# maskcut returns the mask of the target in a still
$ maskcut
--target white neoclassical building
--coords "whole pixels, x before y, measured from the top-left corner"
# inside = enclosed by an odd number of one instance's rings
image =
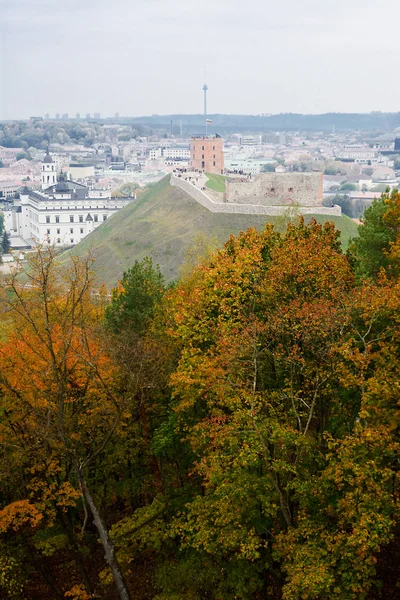
[[[14,201],[13,207],[4,210],[4,225],[11,238],[16,237],[21,238],[28,245],[47,243],[59,246],[66,246],[75,245],[116,212],[130,202],[133,198],[111,198],[111,190],[99,190],[91,189],[80,183],[60,178],[57,181],[57,173],[51,157],[47,154],[42,165],[41,173],[42,191],[33,191],[25,186],[19,193],[20,198]]]

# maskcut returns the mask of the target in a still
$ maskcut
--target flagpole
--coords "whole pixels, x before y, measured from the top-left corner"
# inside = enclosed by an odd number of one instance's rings
[[[206,136],[207,138],[208,130],[208,121],[206,118]]]

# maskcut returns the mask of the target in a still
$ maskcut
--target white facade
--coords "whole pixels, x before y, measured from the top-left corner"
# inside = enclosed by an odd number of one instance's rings
[[[265,160],[256,160],[235,158],[229,159],[225,157],[225,170],[229,172],[230,171],[236,173],[242,173],[254,175],[261,173],[263,166],[267,164],[271,164],[271,161]]]
[[[20,195],[20,201],[10,209],[4,211],[5,219],[5,229],[12,236],[18,236],[29,242],[38,244],[47,242],[51,244],[63,246],[77,244],[87,235],[121,208],[127,204],[130,200],[93,197],[88,197],[84,199],[72,199],[70,193],[56,194],[51,198],[42,193],[29,191],[25,188]]]
[[[56,181],[53,185],[40,192],[35,192],[25,187],[20,193],[20,199],[15,201],[11,209],[4,210],[4,222],[5,230],[13,237],[18,236],[32,245],[46,243],[58,246],[73,245],[78,243],[87,235],[121,208],[131,201],[127,198],[111,198],[111,190],[90,190],[84,185],[71,181]],[[46,175],[54,172],[47,168],[41,171]],[[44,163],[44,166],[50,165],[55,163]]]
[[[258,145],[260,142],[258,136],[257,138],[254,136],[249,135],[245,135],[240,137],[240,145],[243,146],[251,146]]]
[[[62,171],[63,167],[68,166],[71,161],[71,154],[69,153],[52,153],[51,157],[54,162],[55,166],[56,172],[59,173]]]
[[[149,160],[156,160],[162,157],[162,152],[161,148],[156,148],[158,149],[150,149],[149,152]]]
[[[0,181],[0,200],[13,197],[18,190],[20,186],[20,184],[12,181]]]
[[[57,181],[57,174],[55,162],[43,162],[41,169],[41,183],[42,189],[45,189],[51,185],[55,184]]]
[[[165,159],[164,162],[164,166],[167,167],[178,167],[182,168],[191,166],[190,165],[190,160],[174,159]]]
[[[76,163],[71,163],[68,168],[68,172],[71,179],[74,180],[92,178],[95,176],[95,169],[93,165],[88,165]]]
[[[349,147],[348,148],[344,147],[345,148],[340,149],[335,152],[335,158],[338,160],[349,161],[354,162],[358,164],[375,164],[381,162],[383,162],[383,158],[376,151],[367,148]]]
[[[188,147],[174,147],[170,148],[165,148],[163,151],[163,155],[165,159],[174,159],[189,160],[190,158],[190,148]]]

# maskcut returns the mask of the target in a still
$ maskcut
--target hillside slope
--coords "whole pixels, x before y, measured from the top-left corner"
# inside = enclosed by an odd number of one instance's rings
[[[127,206],[98,228],[73,249],[63,256],[68,256],[69,252],[80,255],[85,254],[90,250],[96,258],[96,269],[99,281],[103,281],[108,285],[114,285],[125,270],[131,266],[136,259],[140,260],[145,256],[151,256],[154,262],[159,264],[165,278],[169,281],[177,277],[179,268],[184,260],[186,252],[192,243],[196,234],[201,231],[209,237],[217,238],[221,244],[228,239],[230,234],[236,234],[251,227],[262,228],[268,221],[273,222],[277,218],[260,215],[246,215],[211,213],[178,188],[169,186],[169,177],[165,177],[142,195],[139,200]],[[342,232],[342,241],[345,247],[349,238],[357,234],[357,225],[347,217],[329,217]],[[325,222],[328,218],[319,216],[318,221]]]

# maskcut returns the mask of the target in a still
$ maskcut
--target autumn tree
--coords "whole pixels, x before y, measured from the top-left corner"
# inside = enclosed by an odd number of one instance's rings
[[[386,193],[382,195],[380,199],[376,199],[369,208],[365,210],[363,218],[363,224],[359,227],[357,236],[351,243],[348,251],[348,255],[354,266],[355,271],[359,277],[363,278],[367,277],[376,278],[382,268],[386,270],[392,265],[389,255],[390,247],[398,235],[399,231],[398,212],[399,214],[399,193],[395,190],[390,194]]]
[[[384,558],[385,547],[395,540],[400,517],[398,501],[399,478],[398,459],[400,449],[398,435],[400,419],[397,385],[399,362],[399,338],[398,317],[400,290],[398,281],[382,277],[376,284],[365,283],[346,299],[348,318],[348,327],[336,348],[343,397],[355,397],[358,407],[356,417],[350,420],[351,428],[339,435],[327,437],[328,447],[320,470],[298,486],[299,512],[297,523],[286,532],[279,535],[276,550],[282,559],[287,581],[283,589],[283,598],[291,600],[300,596],[311,599],[328,599],[337,596],[346,600],[352,600],[376,597],[377,591],[385,582],[376,582],[378,565]]]
[[[190,278],[193,273],[194,269],[200,265],[205,263],[207,259],[209,259],[218,246],[218,240],[215,238],[207,236],[202,232],[198,232],[194,237],[192,244],[190,245],[185,254],[184,260],[179,270],[180,279],[186,278]]]
[[[278,231],[269,225],[262,231],[250,230],[228,240],[224,247],[200,260],[197,243],[179,282],[167,289],[159,271],[148,259],[134,264],[111,294],[91,294],[91,262],[73,259],[67,271],[59,270],[53,251],[38,251],[25,278],[12,277],[2,296],[0,360],[0,443],[4,459],[0,464],[0,581],[7,597],[18,599],[29,589],[24,579],[37,569],[53,598],[87,599],[96,590],[86,556],[95,549],[88,542],[92,515],[109,564],[100,577],[104,585],[116,582],[120,597],[127,593],[121,570],[137,598],[213,600],[251,599],[370,600],[379,596],[396,597],[395,577],[385,564],[399,543],[399,429],[400,199],[396,194],[386,197],[379,224],[391,235],[370,262],[366,244],[344,255],[333,223],[306,222],[298,215]],[[65,552],[73,577],[67,592],[49,567],[45,556],[62,556]]]
[[[269,227],[261,233],[251,230],[234,238],[194,273],[191,281],[184,281],[165,298],[170,312],[169,334],[181,344],[180,362],[172,378],[178,432],[191,446],[194,456],[193,474],[203,487],[174,519],[172,529],[186,554],[179,555],[190,572],[195,563],[203,578],[192,578],[192,592],[200,597],[212,589],[211,598],[250,598],[263,593],[279,595],[280,586],[285,599],[366,598],[373,589],[380,552],[393,540],[398,522],[397,505],[397,419],[395,375],[398,369],[397,329],[398,287],[395,277],[357,284],[332,224],[301,223],[289,226],[283,237]],[[175,570],[175,584],[164,580],[164,589],[173,594],[188,583],[182,571]],[[389,259],[394,264],[396,247],[392,244]],[[393,385],[384,385],[386,376]]]
[[[171,393],[169,377],[176,367],[179,353],[176,344],[165,334],[167,305],[162,301],[167,289],[158,267],[154,267],[149,258],[140,262],[136,261],[132,269],[125,273],[112,295],[111,301],[105,312],[105,329],[114,359],[119,367],[124,387],[129,391],[128,419],[126,423],[124,445],[119,461],[125,470],[125,487],[129,490],[132,509],[113,525],[111,535],[117,549],[119,558],[129,575],[132,570],[132,564],[151,564],[151,569],[147,568],[147,578],[162,576],[165,567],[180,549],[171,531],[171,522],[175,513],[190,496],[190,486],[188,466],[192,464],[188,458],[187,446],[181,442],[175,429],[176,417],[171,408]],[[171,572],[166,578],[174,577]]]
[[[123,422],[125,400],[118,383],[118,374],[97,328],[103,311],[101,303],[95,302],[92,290],[91,258],[80,260],[73,257],[65,270],[59,267],[54,249],[40,249],[30,257],[25,284],[15,272],[7,283],[2,298],[4,331],[0,352],[0,410],[5,417],[1,423],[1,437],[3,450],[11,464],[15,464],[18,471],[23,470],[30,475],[24,478],[23,495],[18,500],[5,505],[0,513],[0,530],[6,534],[10,527],[15,530],[27,523],[33,528],[40,519],[52,525],[57,515],[82,497],[85,518],[82,527],[84,531],[89,513],[92,516],[120,598],[126,600],[129,594],[91,483],[90,470],[104,453]]]
[[[165,282],[158,265],[154,267],[150,258],[146,257],[140,262],[136,260],[133,266],[128,271],[124,272],[122,278],[112,293],[112,300],[105,313],[107,325],[117,334],[128,329],[132,333],[139,336],[143,334],[148,323],[154,313],[154,307],[160,300],[165,289]]]
[[[196,460],[194,470],[202,480],[204,492],[187,505],[185,516],[177,521],[176,530],[184,545],[205,553],[224,564],[228,556],[235,560],[236,584],[226,570],[215,596],[224,598],[230,588],[239,597],[245,598],[250,576],[255,587],[268,584],[260,576],[258,561],[272,562],[273,530],[290,528],[296,520],[298,509],[295,487],[298,479],[302,480],[319,467],[319,454],[324,446],[323,435],[335,418],[337,429],[346,427],[344,415],[353,415],[356,408],[349,402],[344,405],[340,394],[333,350],[347,322],[342,302],[354,283],[348,263],[341,251],[337,233],[332,224],[318,225],[314,220],[308,227],[302,219],[298,226],[290,225],[283,238],[269,226],[261,233],[251,230],[229,241],[205,266],[199,268],[194,285],[185,283],[172,292],[167,300],[175,319],[171,334],[184,341],[179,366],[172,379],[181,435],[190,441]]]

